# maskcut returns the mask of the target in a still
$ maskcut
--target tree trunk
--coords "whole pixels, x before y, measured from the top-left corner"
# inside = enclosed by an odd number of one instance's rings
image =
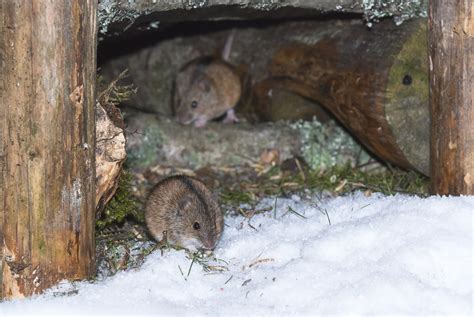
[[[96,1],[40,1],[1,1],[0,13],[3,21],[3,35],[1,39],[3,88],[2,105],[2,129],[4,157],[2,218],[4,239],[3,252],[2,289],[4,298],[16,298],[38,293],[64,279],[81,279],[90,277],[94,270],[95,160],[95,126],[94,117],[96,62]]]
[[[473,0],[461,1],[450,0],[446,1],[432,0],[430,4],[430,34],[429,38],[430,70],[431,141],[431,189],[434,194],[474,195],[474,45],[474,4]]]

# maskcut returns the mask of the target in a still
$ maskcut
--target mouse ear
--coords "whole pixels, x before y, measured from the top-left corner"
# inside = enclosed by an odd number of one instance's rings
[[[192,202],[190,197],[186,195],[186,196],[181,197],[178,202],[178,205],[177,216],[179,216],[183,215],[186,210],[191,206]]]

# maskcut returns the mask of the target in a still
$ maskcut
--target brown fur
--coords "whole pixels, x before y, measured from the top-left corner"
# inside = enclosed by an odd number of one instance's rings
[[[147,200],[145,208],[145,217],[148,228],[150,232],[156,240],[162,242],[165,237],[170,245],[178,246],[190,249],[213,249],[216,245],[221,236],[223,229],[223,215],[218,205],[211,192],[202,182],[195,178],[186,176],[179,175],[169,177],[158,183],[151,192]],[[197,222],[200,228],[197,230],[192,226]]]
[[[205,57],[193,61],[184,66],[178,75],[175,82],[174,101],[174,110],[179,122],[183,124],[189,124],[193,122],[199,122],[204,123],[215,118],[219,117],[235,106],[240,99],[241,91],[241,84],[240,79],[231,65],[221,59]],[[191,105],[193,101],[197,102],[197,107],[193,108]]]

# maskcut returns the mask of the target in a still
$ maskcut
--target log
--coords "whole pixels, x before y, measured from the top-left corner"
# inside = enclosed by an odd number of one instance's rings
[[[254,125],[243,122],[236,124],[224,124],[217,122],[210,122],[204,128],[196,129],[193,125],[183,126],[174,120],[160,119],[151,114],[137,113],[127,119],[127,130],[131,132],[127,138],[127,151],[129,155],[128,165],[137,170],[143,170],[158,165],[197,169],[208,165],[217,166],[228,166],[255,163],[259,161],[260,154],[269,148],[279,150],[281,161],[301,154],[301,138],[298,131],[283,123],[273,123]]]
[[[434,0],[430,1],[429,30],[430,82],[431,134],[431,189],[433,194],[474,195],[474,1],[444,1]]]
[[[39,293],[64,279],[74,280],[91,277],[95,270],[94,226],[95,204],[95,130],[94,115],[96,68],[96,18],[97,2],[92,0],[80,1],[24,1],[1,1],[0,13],[3,21],[1,43],[3,88],[2,105],[3,121],[1,125],[4,156],[2,209],[3,227],[3,238],[2,294],[4,298],[17,298]]]
[[[276,79],[289,90],[316,101],[325,107],[371,151],[384,161],[408,169],[416,169],[428,175],[428,146],[429,142],[427,73],[425,20],[415,20],[397,27],[387,21],[376,25],[371,31],[364,30],[356,26],[328,29],[315,44],[295,43],[281,48],[275,55],[270,66],[270,76]]]
[[[237,124],[224,124],[220,122],[210,122],[203,128],[198,129],[191,125],[181,125],[174,120],[159,118],[155,115],[138,112],[126,116],[127,132],[127,150],[128,154],[127,165],[134,174],[147,174],[162,169],[170,168],[178,172],[184,170],[205,168],[209,166],[216,168],[225,168],[233,166],[250,165],[257,169],[272,162],[284,164],[295,157],[299,157],[301,162],[306,161],[307,165],[314,169],[323,170],[336,165],[369,166],[373,168],[378,167],[370,157],[352,138],[346,131],[338,126],[332,121],[322,124],[316,121],[291,123],[285,122],[271,122],[252,124],[242,121]]]
[[[295,121],[302,120],[309,121],[315,118],[322,123],[326,123],[332,119],[322,105],[314,101],[287,90],[286,85],[278,80],[268,79],[257,83],[253,88],[253,99],[252,104],[253,110],[261,121],[271,121],[273,122],[281,120]]]
[[[370,30],[359,20],[296,21],[281,23],[263,23],[257,22],[200,24],[205,32],[195,34],[188,29],[178,27],[171,32],[158,36],[155,44],[133,53],[123,55],[104,64],[103,70],[106,77],[113,78],[124,68],[130,68],[130,78],[138,87],[138,94],[130,100],[129,106],[170,117],[170,101],[172,82],[179,68],[188,61],[198,56],[212,54],[219,50],[232,28],[236,28],[236,32],[230,62],[251,77],[250,86],[253,91],[245,95],[253,96],[250,107],[246,99],[238,107],[236,111],[256,113],[261,121],[282,117],[273,112],[280,103],[291,102],[290,108],[301,102],[287,93],[296,93],[321,105],[331,112],[373,152],[382,159],[396,165],[417,170],[429,175],[429,121],[428,88],[427,35],[425,19],[413,19],[397,27],[389,20],[374,25]],[[301,107],[301,119],[312,115],[307,103]],[[119,51],[120,47],[114,45],[113,50]],[[291,119],[295,119],[296,110],[291,115]],[[314,109],[316,115],[322,111]],[[254,48],[258,40],[258,49]]]
[[[405,0],[385,0],[371,1],[349,0],[277,0],[208,0],[204,1],[196,0],[179,1],[119,0],[99,1],[99,31],[101,35],[112,36],[125,32],[129,37],[145,30],[160,28],[167,22],[173,22],[213,20],[226,20],[245,19],[249,20],[262,19],[279,19],[319,17],[329,14],[340,13],[363,14],[364,19],[370,24],[382,18],[393,16],[396,23],[401,23],[409,18],[426,16],[428,0],[409,1]]]
[[[110,35],[121,32],[128,31],[135,34],[145,29],[163,27],[158,23],[169,22],[177,22],[203,20],[232,19],[272,19],[308,16],[317,16],[325,12],[335,11],[339,12],[362,13],[366,10],[372,9],[356,0],[338,0],[336,4],[333,0],[316,0],[312,1],[302,0],[281,0],[277,1],[231,0],[181,1],[158,1],[138,0],[132,1],[122,0],[99,1],[99,30],[102,35]],[[387,15],[403,13],[395,6],[385,7],[383,12]],[[373,9],[377,8],[372,4]]]

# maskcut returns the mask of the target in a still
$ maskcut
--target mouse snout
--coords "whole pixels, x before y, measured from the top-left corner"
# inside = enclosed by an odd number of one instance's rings
[[[192,115],[193,114],[186,113],[178,115],[178,119],[179,123],[186,125],[192,123],[193,119],[194,119]]]
[[[215,242],[211,238],[207,238],[202,240],[202,249],[205,250],[211,251],[214,250],[215,246]]]

